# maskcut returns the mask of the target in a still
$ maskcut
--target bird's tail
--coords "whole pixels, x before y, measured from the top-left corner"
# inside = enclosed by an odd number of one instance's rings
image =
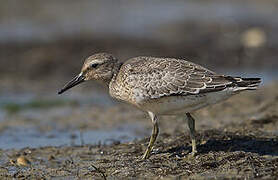
[[[235,77],[227,76],[228,80],[232,81],[235,86],[237,87],[236,89],[237,91],[244,90],[256,90],[261,82],[261,78],[247,78]]]

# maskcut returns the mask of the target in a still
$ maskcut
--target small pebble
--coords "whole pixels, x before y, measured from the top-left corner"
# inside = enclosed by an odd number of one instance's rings
[[[31,164],[29,160],[25,157],[23,156],[21,156],[17,158],[16,163],[17,165],[22,166],[29,166]]]
[[[48,160],[54,160],[56,158],[52,155],[51,154],[48,158]]]

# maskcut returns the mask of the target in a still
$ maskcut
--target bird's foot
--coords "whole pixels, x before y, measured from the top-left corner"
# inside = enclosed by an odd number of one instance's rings
[[[147,150],[142,157],[141,160],[145,160],[149,158],[150,157],[150,153],[147,153]]]
[[[148,159],[149,158],[151,154],[152,148],[150,148],[148,147],[145,152],[141,159],[144,160]]]
[[[198,153],[197,150],[195,150],[190,153],[189,154],[193,157],[195,157],[197,154]]]

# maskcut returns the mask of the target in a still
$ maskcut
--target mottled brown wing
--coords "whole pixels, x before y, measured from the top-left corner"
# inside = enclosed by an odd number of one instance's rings
[[[138,93],[143,96],[151,99],[165,96],[180,95],[198,94],[203,93],[214,91],[219,91],[223,89],[232,82],[226,79],[225,76],[218,75],[215,73],[199,65],[192,63],[188,61],[170,58],[139,57],[132,59],[125,64],[124,72],[127,74],[126,79],[126,83],[133,89]]]

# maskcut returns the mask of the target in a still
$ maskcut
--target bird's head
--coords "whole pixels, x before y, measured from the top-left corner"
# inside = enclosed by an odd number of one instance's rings
[[[65,85],[57,94],[61,94],[67,90],[83,82],[90,80],[95,80],[106,83],[109,83],[113,76],[114,72],[114,68],[118,61],[113,55],[106,53],[99,53],[91,56],[86,59],[82,67],[81,72]]]

